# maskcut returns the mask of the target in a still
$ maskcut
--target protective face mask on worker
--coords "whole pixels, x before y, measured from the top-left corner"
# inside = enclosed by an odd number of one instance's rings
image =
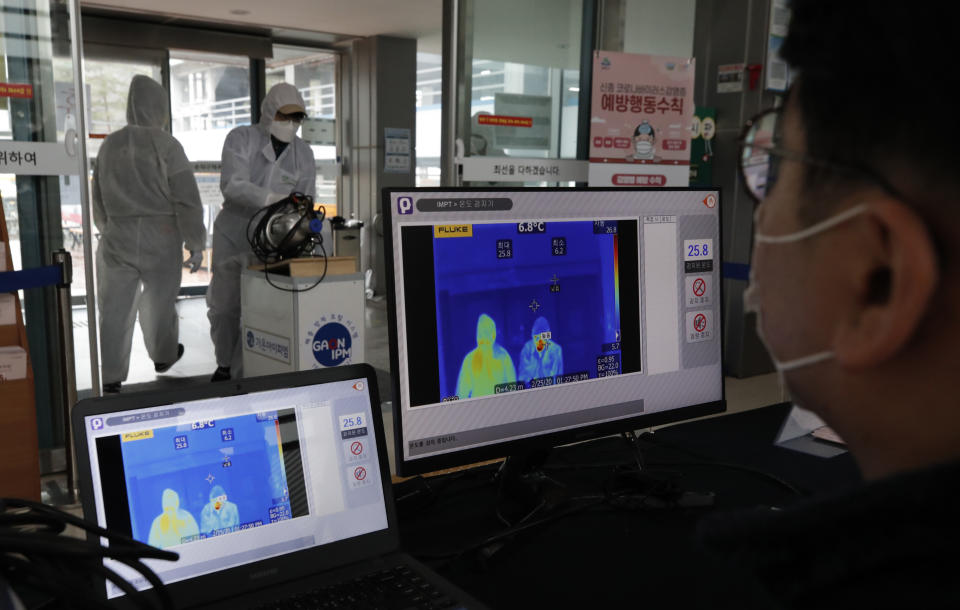
[[[278,140],[282,142],[289,143],[293,140],[300,125],[296,122],[288,120],[274,120],[270,125],[270,133]]]
[[[762,304],[759,297],[759,284],[753,267],[751,267],[749,284],[744,293],[744,311],[756,313],[756,333],[767,350],[776,369],[781,375],[786,372],[813,365],[833,358],[836,354],[830,349],[786,361],[778,360],[771,346],[764,336],[763,328]],[[802,241],[832,229],[868,210],[866,204],[860,204],[805,229],[789,234],[773,236],[757,232],[754,237],[754,250],[761,244],[780,245]],[[758,226],[758,218],[755,212],[754,226]]]

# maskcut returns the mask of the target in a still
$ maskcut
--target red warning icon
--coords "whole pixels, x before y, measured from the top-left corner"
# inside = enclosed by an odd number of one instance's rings
[[[350,450],[353,455],[360,455],[363,451],[363,444],[359,441],[355,441],[350,445]]]
[[[693,322],[694,328],[698,332],[703,332],[706,328],[707,324],[707,320],[705,314],[697,314],[694,318]]]
[[[357,481],[362,481],[367,477],[367,472],[364,467],[360,466],[355,469],[353,474]]]
[[[717,203],[717,197],[713,194],[708,194],[703,200],[704,205],[709,208],[714,208]]]
[[[692,289],[696,297],[701,297],[705,294],[706,290],[706,281],[702,278],[698,278],[693,282]]]

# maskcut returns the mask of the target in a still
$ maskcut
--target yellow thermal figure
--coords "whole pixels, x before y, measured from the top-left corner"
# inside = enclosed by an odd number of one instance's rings
[[[476,338],[478,346],[465,355],[459,374],[457,385],[457,396],[461,399],[495,394],[495,385],[516,382],[516,373],[513,362],[508,352],[496,342],[496,324],[490,316],[483,314],[478,317]]]
[[[163,512],[153,520],[147,543],[154,547],[163,548],[181,544],[185,538],[197,535],[199,531],[196,521],[190,513],[183,509],[179,508],[179,496],[174,490],[167,488],[162,493],[162,504]]]

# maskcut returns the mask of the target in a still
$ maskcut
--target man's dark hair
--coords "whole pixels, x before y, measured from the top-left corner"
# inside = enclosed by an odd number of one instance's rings
[[[803,118],[808,155],[836,163],[866,168],[888,180],[911,198],[923,199],[923,188],[952,189],[960,180],[960,175],[955,166],[956,146],[949,121],[954,114],[957,100],[952,94],[956,71],[952,49],[960,11],[954,2],[941,3],[847,0],[793,0],[790,31],[780,53],[799,77],[791,95]],[[855,177],[807,165],[807,186],[814,189],[859,182]]]
[[[646,120],[636,126],[634,133],[634,137],[641,135],[648,135],[654,138],[656,137],[654,128]]]

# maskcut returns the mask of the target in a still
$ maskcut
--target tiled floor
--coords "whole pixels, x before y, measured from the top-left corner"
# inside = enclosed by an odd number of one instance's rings
[[[148,357],[139,326],[135,327],[131,352],[129,375],[123,386],[125,391],[160,389],[175,384],[205,382],[217,367],[209,332],[209,322],[206,316],[207,308],[203,296],[181,299],[177,305],[180,321],[179,341],[185,346],[184,357],[165,373],[157,375],[154,370],[154,364]],[[383,299],[367,301],[366,312],[365,345],[366,361],[383,373],[389,372],[389,351],[387,335],[386,303]],[[89,335],[85,308],[75,308],[73,312],[77,378],[77,385],[82,398],[91,395],[91,377],[89,351]],[[389,400],[390,387],[387,383],[381,383],[381,396]],[[389,377],[381,375],[386,382]]]

